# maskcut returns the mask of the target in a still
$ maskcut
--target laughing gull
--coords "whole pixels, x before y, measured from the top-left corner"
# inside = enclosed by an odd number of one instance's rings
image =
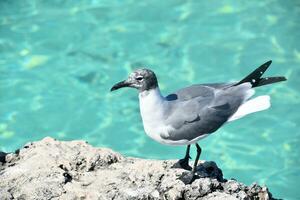
[[[197,165],[201,152],[201,148],[196,142],[214,132],[227,122],[235,120],[254,112],[262,111],[270,107],[270,97],[265,95],[250,99],[254,94],[253,88],[286,80],[284,76],[260,78],[270,65],[272,61],[268,61],[259,67],[239,82],[227,83],[197,84],[181,89],[165,97],[161,94],[156,76],[154,72],[148,69],[138,69],[131,73],[127,79],[116,84],[111,88],[111,92],[123,87],[131,87],[139,90],[139,97],[140,111],[144,128],[146,134],[159,143],[170,145],[187,145],[186,153],[184,158],[179,160],[180,167],[191,171],[194,178]],[[189,167],[190,149],[191,143],[196,145],[197,153],[193,168]]]

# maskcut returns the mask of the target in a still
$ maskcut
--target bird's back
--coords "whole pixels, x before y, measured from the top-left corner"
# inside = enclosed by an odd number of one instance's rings
[[[167,96],[166,97],[167,100],[172,101],[176,100],[183,101],[188,100],[199,97],[199,96],[206,97],[213,95],[215,90],[224,89],[229,87],[235,84],[236,83],[212,83],[210,84],[198,84],[192,85],[188,87],[180,89],[174,93],[170,94]]]

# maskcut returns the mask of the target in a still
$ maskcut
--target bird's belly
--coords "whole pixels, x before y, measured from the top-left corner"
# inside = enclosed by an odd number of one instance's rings
[[[184,145],[193,144],[202,139],[208,136],[210,134],[200,134],[200,136],[190,140],[186,139],[176,140],[166,139],[164,138],[168,138],[170,132],[174,131],[174,128],[170,126],[168,126],[158,122],[156,123],[143,121],[144,129],[147,135],[154,140],[162,144],[166,145],[179,146]]]
[[[160,143],[166,144],[164,143],[164,139],[160,136],[168,134],[170,128],[167,126],[158,121],[156,122],[151,121],[151,122],[143,120],[144,129],[147,135],[154,140]]]
[[[204,134],[191,140],[184,139],[180,140],[174,140],[166,139],[170,132],[175,130],[174,129],[174,128],[170,126],[168,126],[161,124],[162,125],[147,123],[148,122],[144,122],[144,129],[147,135],[154,140],[162,144],[166,145],[179,146],[184,145],[193,144],[209,135],[210,134]]]

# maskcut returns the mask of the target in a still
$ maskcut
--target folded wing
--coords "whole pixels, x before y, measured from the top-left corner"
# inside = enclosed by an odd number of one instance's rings
[[[233,87],[228,87],[233,84],[222,84],[196,85],[182,89],[175,93],[168,96],[167,99],[169,99],[171,108],[169,115],[165,122],[168,125],[172,127],[172,128],[168,135],[162,135],[161,137],[168,140],[192,140],[202,135],[211,133],[215,131],[225,123],[237,110],[240,105],[255,92],[251,89],[251,84],[246,83]]]

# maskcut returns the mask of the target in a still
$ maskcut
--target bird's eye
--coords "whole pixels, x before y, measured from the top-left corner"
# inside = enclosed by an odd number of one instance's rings
[[[143,77],[139,76],[141,77],[137,77],[136,80],[140,81],[143,80]]]

